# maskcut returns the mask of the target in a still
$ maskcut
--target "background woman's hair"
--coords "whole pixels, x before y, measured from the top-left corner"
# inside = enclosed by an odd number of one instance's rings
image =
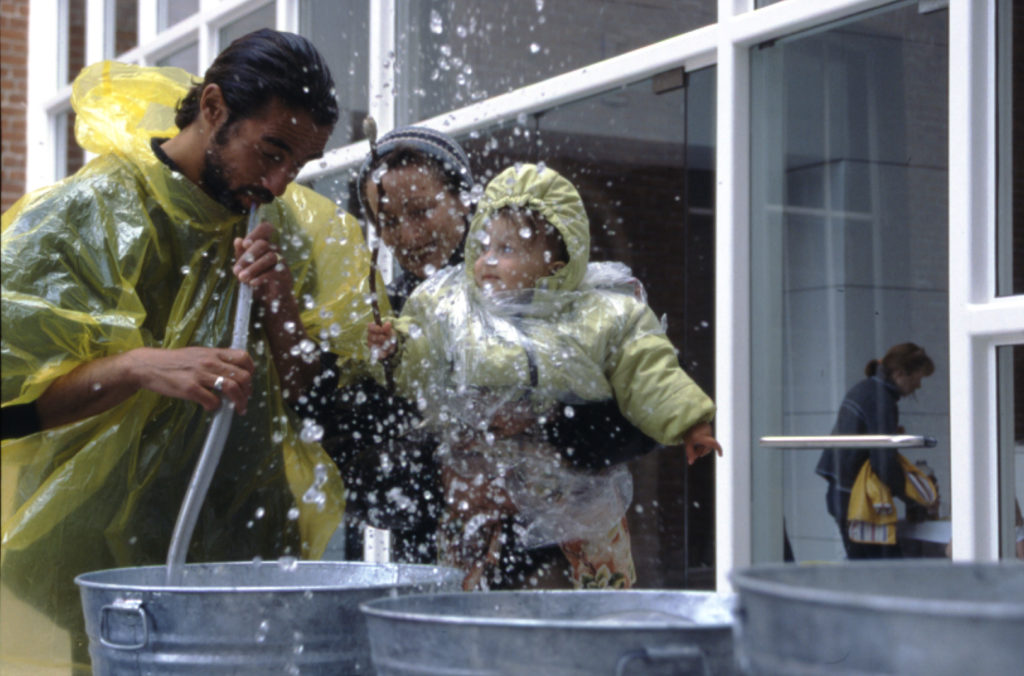
[[[335,126],[339,116],[334,83],[326,62],[310,41],[300,35],[268,29],[262,29],[238,38],[219,54],[207,70],[202,82],[195,84],[178,106],[174,123],[182,130],[198,117],[200,97],[204,88],[212,83],[218,85],[229,110],[229,116],[225,128],[238,119],[245,119],[257,114],[273,99],[278,99],[287,107],[307,111],[318,126]]]
[[[865,375],[870,376],[875,375],[881,366],[883,377],[889,377],[898,370],[908,374],[920,372],[929,377],[934,371],[934,364],[923,348],[910,342],[895,345],[889,349],[885,356],[880,360],[876,359],[869,361],[865,369]]]

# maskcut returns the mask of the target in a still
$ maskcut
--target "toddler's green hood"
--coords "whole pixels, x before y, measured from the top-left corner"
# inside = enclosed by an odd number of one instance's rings
[[[497,175],[487,186],[472,220],[465,250],[466,274],[473,279],[473,266],[481,251],[481,240],[487,220],[503,208],[510,207],[526,208],[538,213],[557,229],[565,243],[570,261],[553,275],[537,281],[536,288],[552,290],[575,290],[582,280],[588,264],[590,243],[589,224],[583,202],[574,186],[557,172],[549,168],[532,164],[516,164]]]

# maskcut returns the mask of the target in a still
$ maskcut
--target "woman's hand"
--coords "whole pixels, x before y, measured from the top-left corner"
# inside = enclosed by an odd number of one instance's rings
[[[391,322],[384,322],[383,324],[369,323],[367,329],[367,344],[371,349],[374,360],[381,360],[386,359],[395,353],[397,346],[397,341],[394,335],[393,327]]]
[[[718,455],[722,456],[723,452],[722,447],[712,435],[712,428],[710,424],[705,422],[694,425],[684,434],[684,441],[688,465],[692,465],[700,458],[710,453],[713,449],[717,451]]]

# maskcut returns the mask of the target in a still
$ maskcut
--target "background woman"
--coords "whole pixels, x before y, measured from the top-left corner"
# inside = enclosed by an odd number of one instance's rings
[[[864,507],[862,487],[879,488],[872,475],[894,496],[911,505],[919,503],[928,506],[937,503],[937,493],[930,479],[921,474],[894,448],[825,449],[815,471],[829,482],[826,498],[827,510],[836,519],[848,559],[903,557],[902,550],[895,537],[895,509],[878,508],[874,519],[852,515],[850,510]],[[866,378],[850,389],[842,401],[832,433],[837,435],[860,434],[901,434],[903,430],[899,423],[898,400],[919,390],[922,379],[934,373],[934,363],[920,346],[909,342],[892,346],[883,359],[870,361],[865,368]]]

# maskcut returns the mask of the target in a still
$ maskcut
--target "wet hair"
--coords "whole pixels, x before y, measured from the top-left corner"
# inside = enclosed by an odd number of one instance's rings
[[[211,83],[219,86],[229,111],[225,127],[236,121],[256,115],[275,98],[288,107],[307,111],[318,126],[335,126],[339,116],[334,83],[326,62],[310,41],[300,35],[268,29],[262,29],[238,38],[217,56],[204,75],[202,82],[195,84],[180,102],[176,110],[175,123],[181,130],[194,122],[198,115],[201,93]]]
[[[920,372],[929,377],[933,373],[935,368],[932,359],[928,356],[923,348],[910,342],[895,345],[890,348],[886,354],[881,360],[876,359],[869,361],[865,368],[865,375],[874,376],[881,367],[883,377],[888,377],[897,371],[902,371],[907,374],[911,374]]]

